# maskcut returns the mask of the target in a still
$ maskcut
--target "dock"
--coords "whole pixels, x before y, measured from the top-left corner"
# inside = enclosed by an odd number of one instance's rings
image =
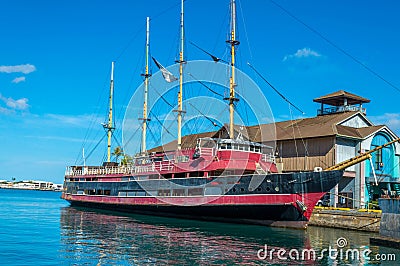
[[[335,228],[354,230],[360,231],[375,232],[379,232],[380,228],[381,215],[381,211],[377,210],[369,210],[363,209],[357,210],[346,208],[332,208],[316,207],[313,212],[309,222],[309,226],[317,226]]]

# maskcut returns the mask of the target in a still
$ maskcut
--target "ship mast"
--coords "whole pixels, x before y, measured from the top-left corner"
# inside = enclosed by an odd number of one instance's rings
[[[231,0],[231,24],[230,39],[226,41],[226,42],[230,44],[231,48],[231,70],[230,85],[230,89],[229,98],[224,99],[229,101],[229,112],[230,116],[229,127],[229,133],[230,139],[234,139],[234,106],[235,102],[239,101],[239,99],[235,97],[235,88],[237,85],[235,82],[235,46],[240,44],[240,43],[236,38],[236,4],[235,0]]]
[[[144,85],[144,94],[143,113],[143,117],[139,120],[142,120],[142,138],[141,149],[141,153],[144,154],[146,153],[146,140],[147,122],[151,119],[148,119],[147,109],[148,93],[149,78],[151,75],[149,72],[149,17],[147,17],[146,22],[146,35],[145,56],[145,73],[140,75],[144,76],[145,80]]]
[[[185,63],[184,58],[184,0],[182,0],[181,3],[181,13],[180,28],[181,36],[180,41],[181,41],[180,45],[179,60],[175,62],[180,63],[179,68],[179,82],[178,103],[178,110],[174,110],[179,113],[178,114],[177,118],[178,126],[178,130],[177,149],[181,151],[182,134],[181,130],[182,126],[182,113],[186,113],[185,112],[182,107],[182,102],[183,80],[183,64]]]
[[[107,162],[110,162],[111,158],[111,143],[112,133],[115,128],[113,126],[113,102],[114,82],[114,62],[112,62],[111,67],[111,72],[110,87],[109,102],[109,106],[108,123],[103,125],[103,126],[107,131]]]

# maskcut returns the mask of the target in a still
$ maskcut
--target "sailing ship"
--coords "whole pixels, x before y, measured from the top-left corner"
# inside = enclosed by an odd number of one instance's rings
[[[114,87],[114,64],[112,64],[110,92],[110,108],[108,122],[103,125],[107,132],[107,161],[101,166],[71,166],[67,167],[62,198],[70,202],[72,206],[81,206],[120,211],[172,217],[258,224],[281,227],[306,228],[313,209],[319,199],[336,185],[343,176],[343,168],[325,171],[318,168],[314,171],[308,172],[279,173],[275,160],[273,148],[262,143],[235,137],[235,126],[234,119],[235,105],[238,101],[235,95],[236,79],[235,58],[236,46],[240,43],[236,38],[236,0],[231,0],[231,22],[230,37],[227,42],[230,47],[230,66],[229,95],[226,99],[229,106],[229,125],[224,137],[217,137],[204,134],[194,135],[196,146],[187,148],[182,148],[182,117],[184,112],[182,102],[183,91],[184,39],[184,8],[182,0],[180,25],[181,31],[179,61],[179,84],[177,118],[178,126],[176,148],[167,150],[146,150],[146,131],[148,120],[147,101],[150,75],[149,68],[149,18],[147,18],[146,41],[146,63],[144,77],[144,102],[143,107],[141,152],[136,155],[130,164],[120,165],[111,162],[111,138],[113,130],[112,99]],[[159,66],[164,74],[171,80],[170,73],[163,67]]]

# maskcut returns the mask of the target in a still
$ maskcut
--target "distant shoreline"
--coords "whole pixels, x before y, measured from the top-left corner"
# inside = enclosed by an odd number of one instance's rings
[[[0,185],[0,189],[15,190],[20,190],[37,191],[43,191],[58,192],[62,192],[62,190],[52,189],[40,189],[30,188],[26,188],[10,187],[1,187]]]

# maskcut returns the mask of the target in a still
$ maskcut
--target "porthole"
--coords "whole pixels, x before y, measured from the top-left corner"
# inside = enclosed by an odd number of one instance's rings
[[[262,190],[260,186],[259,188],[258,186],[257,191],[261,191]]]
[[[267,193],[268,192],[272,189],[268,186],[266,188]]]
[[[243,192],[244,192],[244,188],[240,188],[240,191]]]

